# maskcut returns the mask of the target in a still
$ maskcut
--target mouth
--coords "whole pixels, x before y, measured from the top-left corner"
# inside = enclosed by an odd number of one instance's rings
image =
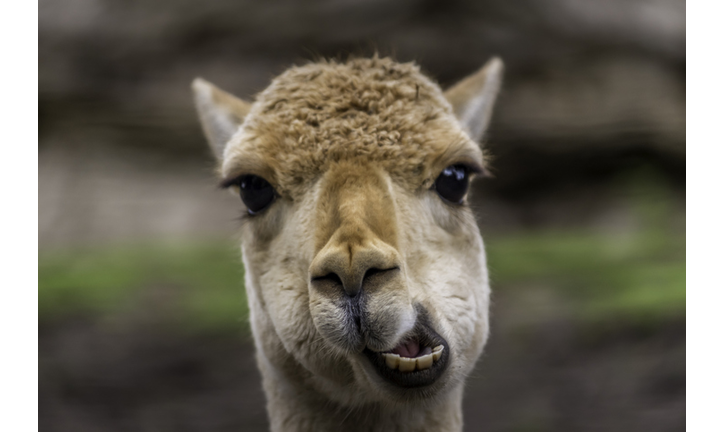
[[[391,350],[383,352],[375,352],[366,347],[364,353],[370,361],[378,374],[386,381],[394,385],[405,388],[412,388],[428,386],[433,384],[441,377],[449,362],[450,352],[446,341],[426,324],[418,322],[412,334],[407,337]]]

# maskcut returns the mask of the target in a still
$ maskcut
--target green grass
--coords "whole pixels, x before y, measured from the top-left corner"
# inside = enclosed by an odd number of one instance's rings
[[[570,301],[575,315],[583,319],[602,319],[657,318],[683,314],[685,307],[685,236],[656,230],[647,232],[612,235],[599,234],[588,232],[530,232],[488,241],[489,267],[494,288],[503,294],[509,288],[530,282],[554,290]]]
[[[52,320],[75,314],[109,314],[133,307],[138,303],[133,300],[152,294],[153,290],[162,289],[169,298],[160,300],[162,312],[172,313],[190,329],[244,328],[248,320],[248,311],[243,282],[243,267],[240,262],[238,248],[224,243],[185,243],[181,244],[155,244],[80,250],[41,255],[39,259],[39,315],[41,320]]]

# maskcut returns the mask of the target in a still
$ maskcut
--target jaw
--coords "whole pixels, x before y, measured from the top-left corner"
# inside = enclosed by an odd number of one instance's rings
[[[273,430],[289,429],[291,425],[307,424],[313,430],[379,430],[422,431],[429,430],[462,431],[462,409],[463,381],[476,357],[475,351],[482,341],[471,340],[466,332],[460,334],[448,315],[430,303],[421,304],[413,301],[412,325],[410,330],[391,337],[389,344],[379,345],[376,353],[395,350],[395,343],[416,335],[422,347],[443,344],[447,357],[441,374],[429,384],[419,385],[426,379],[415,379],[412,374],[407,385],[385,377],[378,362],[377,367],[366,353],[357,351],[352,352],[333,347],[319,332],[313,322],[307,302],[299,301],[299,297],[277,295],[273,300],[267,295],[271,290],[262,291],[257,272],[247,272],[253,326],[257,347],[257,360],[263,377],[264,389],[268,399],[268,410]],[[282,326],[278,317],[298,315],[299,320],[284,320]],[[275,272],[265,277],[283,278],[282,272]],[[444,343],[435,338],[435,334],[444,339]],[[430,333],[421,332],[421,327]],[[286,315],[278,314],[282,309]],[[282,285],[276,281],[273,286]]]
[[[283,291],[274,298],[267,298],[265,302],[260,302],[265,292],[259,288],[255,272],[249,271],[247,289],[253,292],[250,296],[250,306],[254,309],[252,320],[257,346],[272,367],[263,373],[266,380],[294,383],[293,387],[304,392],[351,409],[372,404],[390,405],[398,408],[429,407],[445,402],[458,390],[482,349],[487,331],[487,314],[483,313],[473,324],[460,327],[462,314],[456,314],[457,322],[448,317],[453,313],[440,311],[431,304],[413,303],[410,308],[412,324],[406,332],[391,332],[388,343],[357,350],[344,349],[323,336],[314,320],[308,305],[299,301],[299,296],[291,296],[292,291]],[[444,346],[440,357],[430,368],[406,372],[390,369],[384,355],[393,352],[399,343],[414,337],[421,350]],[[384,315],[400,316],[401,308],[389,308]],[[301,319],[279,321],[279,316],[298,315]],[[282,278],[281,273],[269,273],[266,277]],[[418,353],[414,358],[426,355]],[[468,342],[461,345],[461,339]],[[291,397],[285,394],[281,399]]]

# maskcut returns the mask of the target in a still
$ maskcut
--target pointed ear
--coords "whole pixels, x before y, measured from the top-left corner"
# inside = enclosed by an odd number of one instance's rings
[[[251,104],[244,101],[218,88],[212,84],[200,78],[196,78],[192,84],[196,108],[206,137],[214,154],[220,162],[223,158],[224,148],[232,136],[237,130],[250,110]]]
[[[445,97],[451,104],[457,118],[469,132],[472,139],[479,142],[487,128],[491,116],[494,103],[501,85],[504,66],[500,58],[494,57],[487,62],[480,70],[459,82],[445,92]]]

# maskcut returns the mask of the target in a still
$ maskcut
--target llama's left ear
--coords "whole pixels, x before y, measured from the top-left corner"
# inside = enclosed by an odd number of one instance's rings
[[[494,104],[501,85],[504,66],[500,58],[494,57],[487,62],[480,70],[462,80],[446,91],[445,96],[452,106],[455,114],[458,119],[468,131],[472,139],[478,142],[482,138],[490,120]]]
[[[222,161],[225,147],[228,142],[241,125],[250,109],[251,104],[240,99],[222,90],[210,83],[200,78],[196,78],[192,84],[196,108],[205,134],[211,148],[218,161]]]

